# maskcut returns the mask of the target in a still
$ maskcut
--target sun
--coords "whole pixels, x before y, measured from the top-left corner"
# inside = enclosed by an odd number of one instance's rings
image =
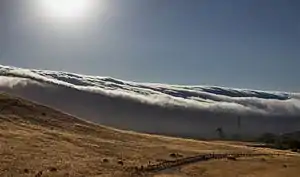
[[[41,11],[43,15],[57,20],[79,20],[87,16],[89,13],[93,5],[92,0],[38,0],[39,5]]]

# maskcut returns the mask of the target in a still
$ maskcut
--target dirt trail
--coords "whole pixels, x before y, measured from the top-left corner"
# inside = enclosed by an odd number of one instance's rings
[[[264,154],[260,153],[260,154],[239,153],[234,154],[229,153],[227,154],[203,154],[189,157],[181,158],[174,160],[167,160],[155,164],[151,164],[143,166],[137,167],[129,167],[127,170],[131,172],[133,174],[140,175],[148,173],[152,173],[150,174],[157,173],[168,172],[168,173],[173,171],[179,167],[186,165],[203,161],[206,161],[214,159],[224,159],[226,158],[230,160],[236,160],[236,158],[245,157],[249,157],[264,156],[275,155],[273,154]]]

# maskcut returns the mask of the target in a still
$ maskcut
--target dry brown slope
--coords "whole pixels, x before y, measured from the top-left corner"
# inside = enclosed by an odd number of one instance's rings
[[[146,164],[150,161],[167,158],[170,153],[177,152],[186,156],[200,153],[211,152],[249,152],[253,150],[243,146],[228,145],[224,143],[217,143],[198,141],[180,139],[141,134],[118,130],[86,122],[71,116],[41,105],[36,104],[22,99],[13,97],[5,94],[0,94],[0,176],[6,177],[11,176],[15,177],[22,176],[36,176],[40,170],[43,176],[127,176],[124,167]],[[192,170],[187,167],[186,174]],[[122,161],[125,165],[118,164],[118,161]],[[104,163],[102,159],[106,159],[109,161]]]

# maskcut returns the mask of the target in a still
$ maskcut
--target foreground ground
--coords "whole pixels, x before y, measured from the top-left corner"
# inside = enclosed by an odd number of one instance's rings
[[[48,177],[52,176],[57,177],[114,176],[131,176],[127,169],[133,167],[139,167],[157,163],[161,160],[175,160],[170,154],[179,154],[184,157],[193,156],[200,154],[219,153],[257,153],[280,154],[278,155],[238,158],[237,160],[221,159],[193,163],[155,172],[147,173],[142,175],[161,177],[170,177],[205,176],[209,177],[218,176],[240,176],[279,177],[286,176],[297,177],[300,172],[300,157],[295,153],[248,147],[240,143],[212,142],[198,141],[141,134],[117,130],[99,125],[92,124],[43,106],[39,105],[17,98],[2,94],[0,96],[0,177]]]

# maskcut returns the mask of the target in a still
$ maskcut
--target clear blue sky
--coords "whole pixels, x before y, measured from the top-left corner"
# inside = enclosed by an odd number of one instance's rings
[[[104,11],[91,17],[88,23],[73,25],[49,23],[46,19],[41,20],[32,7],[35,0],[0,0],[0,64],[22,67],[69,71],[86,74],[117,77],[121,79],[148,82],[156,82],[176,84],[187,84],[212,85],[273,90],[300,91],[300,84],[299,80],[300,72],[300,0],[294,0],[103,0]]]

